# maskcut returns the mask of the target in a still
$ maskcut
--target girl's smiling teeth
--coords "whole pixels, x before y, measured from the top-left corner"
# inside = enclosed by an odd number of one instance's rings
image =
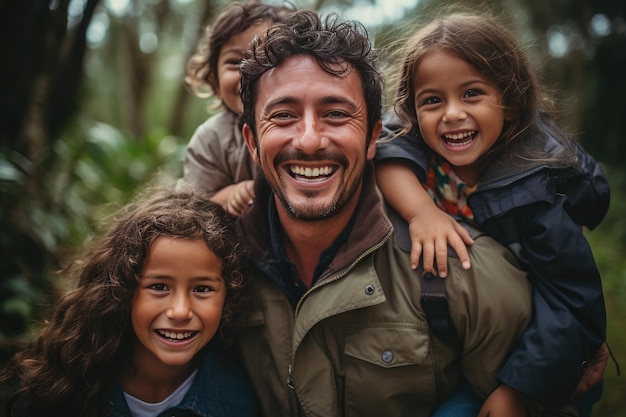
[[[334,171],[334,168],[330,166],[316,167],[314,168],[291,165],[289,168],[292,175],[296,176],[301,176],[309,178],[314,178],[331,175]]]
[[[464,132],[451,134],[444,134],[443,139],[447,145],[452,146],[463,146],[469,144],[473,140],[475,135],[476,135],[477,131],[468,131]]]
[[[180,332],[176,332],[164,330],[157,330],[158,333],[163,337],[173,340],[182,340],[191,338],[191,337],[196,335],[199,332],[190,331]]]

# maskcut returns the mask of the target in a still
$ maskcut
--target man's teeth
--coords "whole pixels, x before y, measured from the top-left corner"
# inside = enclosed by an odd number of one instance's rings
[[[472,136],[477,132],[474,131],[469,131],[471,132],[466,132],[455,134],[447,134],[443,136],[447,139],[454,140],[458,140],[466,138]]]
[[[192,336],[195,332],[184,332],[180,333],[167,331],[159,330],[159,333],[163,336],[170,339],[180,340],[188,338]]]
[[[290,169],[293,174],[307,177],[312,178],[312,177],[327,176],[333,172],[333,168],[329,166],[318,168],[291,166]]]

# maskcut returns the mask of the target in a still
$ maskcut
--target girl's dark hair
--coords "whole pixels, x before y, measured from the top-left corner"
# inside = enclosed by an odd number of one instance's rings
[[[242,76],[241,93],[244,106],[243,120],[255,133],[255,122],[254,105],[257,98],[259,80],[265,72],[280,65],[291,57],[306,55],[313,57],[324,71],[335,76],[344,76],[354,69],[360,77],[367,108],[368,137],[370,137],[374,125],[381,119],[383,79],[378,70],[378,54],[372,49],[366,29],[359,22],[343,20],[336,14],[329,14],[325,18],[310,10],[301,10],[291,14],[284,21],[274,24],[263,39],[255,39],[254,45],[240,66],[240,71]]]
[[[245,3],[233,2],[219,15],[212,26],[207,26],[204,31],[204,35],[199,42],[196,53],[190,58],[187,64],[187,74],[185,78],[185,84],[199,97],[208,97],[215,93],[215,86],[218,81],[218,60],[222,46],[234,36],[247,30],[250,26],[266,21],[273,23],[280,21],[293,10],[289,7],[264,4],[257,0],[251,0]]]
[[[420,30],[406,42],[401,52],[402,59],[395,105],[395,109],[403,124],[402,134],[408,133],[411,129],[419,126],[416,118],[414,77],[418,67],[426,55],[434,51],[444,51],[461,58],[494,83],[503,97],[505,123],[501,136],[492,149],[493,152],[507,145],[530,127],[535,117],[543,105],[537,79],[523,50],[513,33],[490,16],[466,13],[455,13],[436,19]]]
[[[112,227],[64,270],[71,278],[78,279],[78,285],[59,299],[50,319],[32,342],[14,356],[12,362],[0,379],[3,384],[10,381],[18,386],[7,404],[7,416],[14,401],[27,404],[29,415],[58,415],[97,416],[105,405],[111,389],[122,371],[130,366],[135,337],[131,322],[131,307],[137,283],[137,277],[142,271],[152,243],[160,236],[168,236],[184,239],[202,239],[210,250],[222,261],[222,275],[228,289],[221,326],[233,329],[243,317],[243,308],[249,304],[243,292],[244,284],[239,261],[237,243],[231,219],[222,208],[201,194],[188,191],[157,190],[147,199],[140,198],[123,209]]]

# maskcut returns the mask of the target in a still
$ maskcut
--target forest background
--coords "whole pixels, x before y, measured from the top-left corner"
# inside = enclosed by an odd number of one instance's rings
[[[1,0],[0,5],[0,40],[3,62],[0,66],[0,366],[8,357],[15,342],[28,338],[34,323],[45,317],[46,307],[55,291],[66,285],[53,273],[98,230],[102,219],[113,209],[132,198],[137,189],[158,175],[174,178],[181,176],[185,147],[195,127],[211,114],[210,101],[192,96],[183,86],[184,66],[202,31],[229,2],[215,0]],[[558,110],[554,116],[604,167],[612,188],[611,208],[604,222],[595,231],[586,231],[602,274],[607,303],[609,344],[619,363],[626,364],[626,166],[623,161],[626,154],[626,2],[619,0],[440,1],[434,0],[304,1],[291,1],[295,7],[331,11],[362,21],[373,36],[376,47],[382,47],[409,33],[414,18],[449,4],[491,9],[505,15],[522,39],[543,82],[555,96]],[[609,362],[605,375],[605,394],[594,410],[594,417],[626,416],[626,376],[619,377],[614,362]]]

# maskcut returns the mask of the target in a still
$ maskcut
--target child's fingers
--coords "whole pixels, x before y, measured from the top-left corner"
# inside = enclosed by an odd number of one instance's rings
[[[447,269],[448,251],[448,247],[447,242],[444,240],[436,242],[436,256],[437,270],[440,278],[446,278],[448,273]]]
[[[468,230],[460,224],[458,222],[454,222],[453,224],[456,232],[461,238],[466,245],[470,245],[471,246],[474,242]]]
[[[595,354],[590,362],[586,366],[582,378],[580,379],[575,391],[576,394],[580,394],[587,391],[599,383],[602,379],[609,358],[611,354],[606,341]]]
[[[424,273],[430,272],[436,275],[436,272],[434,268],[435,255],[435,251],[434,244],[424,244],[422,247],[422,253],[423,267]]]
[[[465,237],[461,235],[460,230],[458,235],[454,235],[454,234],[449,237],[449,244],[456,253],[464,269],[469,269],[471,266],[469,255],[467,249],[466,244],[470,245],[474,243],[469,234],[465,229],[461,227],[466,234]]]
[[[422,249],[422,245],[418,242],[413,242],[412,245],[410,257],[410,261],[411,267],[412,269],[416,269],[418,267],[421,255]]]
[[[253,180],[248,180],[250,181],[246,181],[244,186],[242,190],[242,196],[244,201],[247,205],[251,205],[253,201],[254,197],[254,193]]]
[[[226,210],[230,215],[238,217],[240,213],[235,201],[234,197],[228,201],[228,202],[226,206]]]
[[[235,216],[239,216],[243,210],[242,207],[246,207],[243,204],[243,198],[240,192],[235,192],[231,197],[228,202],[227,206],[227,210],[231,215]]]
[[[247,189],[242,192],[242,196],[241,199],[244,204],[248,206],[252,204],[254,199],[254,194],[250,192]]]
[[[236,216],[240,216],[243,211],[252,204],[254,198],[253,181],[245,181],[240,183],[239,183],[236,189],[232,194],[227,204],[227,210],[231,215]]]

